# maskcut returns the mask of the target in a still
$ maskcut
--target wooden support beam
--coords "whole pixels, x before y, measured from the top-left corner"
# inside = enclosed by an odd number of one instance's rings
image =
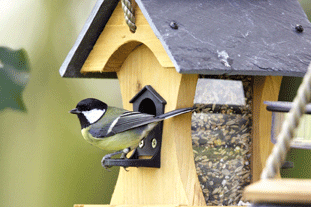
[[[261,173],[264,167],[265,167],[266,161],[271,152],[274,145],[271,141],[271,132],[272,112],[266,111],[266,105],[262,102],[267,101],[278,101],[279,92],[281,84],[282,77],[276,76],[254,76],[253,93],[253,128],[252,159],[252,182],[259,181]]]

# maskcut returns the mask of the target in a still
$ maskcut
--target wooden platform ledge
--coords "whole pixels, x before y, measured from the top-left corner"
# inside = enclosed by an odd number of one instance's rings
[[[292,203],[311,204],[311,180],[301,179],[273,179],[271,180],[261,180],[257,182],[246,187],[244,193],[244,197],[254,203]]]
[[[108,205],[88,204],[90,205],[86,204],[77,204],[73,206],[76,207],[183,207],[185,206],[175,205]],[[229,207],[238,207],[236,206],[226,206]],[[205,205],[204,207],[206,207]]]

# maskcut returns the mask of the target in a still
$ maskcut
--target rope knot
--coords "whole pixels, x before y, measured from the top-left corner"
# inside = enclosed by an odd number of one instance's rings
[[[134,8],[130,0],[121,0],[123,12],[124,12],[124,16],[126,24],[129,26],[130,30],[130,31],[134,33],[135,32],[137,28],[135,22],[136,20],[134,14]]]

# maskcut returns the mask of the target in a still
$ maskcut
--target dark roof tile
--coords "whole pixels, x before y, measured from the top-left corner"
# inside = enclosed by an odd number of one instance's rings
[[[179,0],[135,0],[174,64],[178,72],[183,73],[210,74],[255,75],[303,76],[311,59],[311,25],[297,0]],[[61,75],[65,77],[77,77],[84,62],[109,18],[116,5],[116,1],[99,0],[78,38],[76,43],[68,55],[60,71]],[[300,32],[295,29],[296,24],[302,25],[304,31]],[[171,28],[172,22],[176,23],[179,28]],[[115,77],[115,74],[110,73],[111,77]]]

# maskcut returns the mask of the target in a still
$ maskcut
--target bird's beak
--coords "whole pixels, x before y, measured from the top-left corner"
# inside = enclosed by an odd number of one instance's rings
[[[82,112],[80,111],[76,108],[69,111],[69,112],[73,114],[80,114]]]

